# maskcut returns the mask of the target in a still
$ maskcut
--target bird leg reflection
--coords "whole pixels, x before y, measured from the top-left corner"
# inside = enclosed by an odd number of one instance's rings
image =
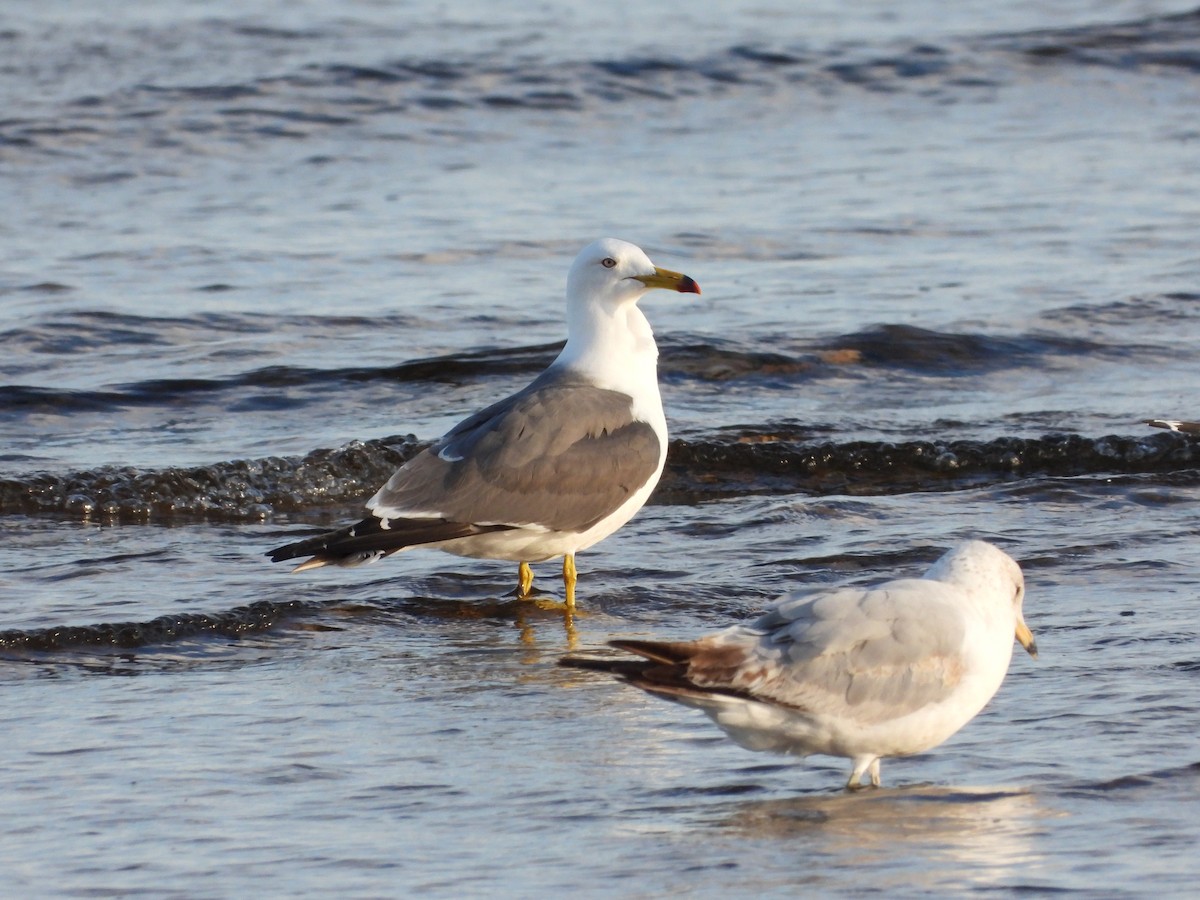
[[[566,640],[565,646],[568,651],[578,650],[579,640],[579,633],[574,621],[574,611],[556,603],[552,606],[548,607],[544,601],[537,601],[537,608],[551,608],[563,612],[563,623]],[[517,605],[515,624],[520,633],[520,642],[528,648],[532,649],[536,648],[538,643],[534,622],[528,616],[527,608],[522,604]],[[530,658],[529,662],[540,662],[543,657],[539,656]]]
[[[579,640],[579,634],[574,622],[573,607],[569,607],[565,610],[563,621],[566,637],[566,646],[568,650],[574,650],[578,648]]]

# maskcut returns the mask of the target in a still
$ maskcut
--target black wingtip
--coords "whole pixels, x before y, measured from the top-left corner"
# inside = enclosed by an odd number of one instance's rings
[[[263,553],[273,562],[280,562],[298,558],[317,555],[328,547],[328,535],[322,535],[314,538],[277,547]]]
[[[1176,420],[1150,419],[1143,422],[1152,427],[1165,429],[1186,434],[1200,435],[1200,422],[1192,422]]]
[[[647,661],[642,659],[612,659],[593,657],[566,656],[559,659],[557,665],[563,667],[604,673],[627,679],[640,677],[647,665]]]
[[[587,657],[561,657],[556,664],[560,667],[582,669],[596,671],[608,671],[613,661]]]

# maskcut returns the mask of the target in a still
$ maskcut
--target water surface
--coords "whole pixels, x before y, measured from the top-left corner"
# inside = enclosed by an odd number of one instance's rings
[[[98,11],[55,2],[15,13],[0,32],[0,349],[1,679],[8,725],[0,756],[10,786],[0,850],[12,886],[26,895],[561,895],[713,896],[1004,891],[1188,894],[1196,877],[1200,447],[1192,437],[1147,429],[1145,417],[1196,417],[1200,265],[1195,160],[1200,12],[1172,3],[809,5],[598,7],[561,0],[516,12],[471,5],[120,4]],[[673,446],[654,501],[619,534],[582,555],[576,620],[511,599],[515,567],[416,551],[366,569],[289,576],[261,555],[299,530],[349,519],[392,469],[467,414],[525,384],[558,352],[565,271],[578,248],[602,234],[630,239],[703,285],[702,297],[648,296]],[[845,795],[843,761],[756,756],[729,743],[701,716],[554,662],[618,636],[686,637],[748,617],[789,588],[915,574],[962,537],[993,539],[1024,563],[1041,659],[1015,658],[1009,679],[985,713],[940,749],[883,765],[884,790]],[[557,597],[557,564],[543,564],[536,584]]]

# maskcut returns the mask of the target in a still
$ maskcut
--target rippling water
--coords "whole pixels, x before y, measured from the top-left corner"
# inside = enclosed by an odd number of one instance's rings
[[[1188,893],[1200,843],[1196,601],[1200,598],[1200,445],[1194,436],[1147,429],[1144,418],[1198,416],[1200,293],[1195,163],[1200,12],[1174,3],[844,4],[603,7],[560,0],[517,11],[435,4],[130,4],[28,7],[0,28],[0,429],[1,677],[9,727],[0,754],[9,787],[0,850],[12,888],[26,894],[333,895],[734,895],[1001,890]],[[301,528],[346,520],[394,467],[468,413],[524,384],[558,352],[566,267],[583,243],[611,233],[701,282],[702,298],[649,296],[643,306],[657,330],[672,449],[660,491],[627,528],[582,556],[577,619],[513,601],[511,566],[417,551],[372,567],[291,577],[261,554]],[[941,749],[886,765],[884,790],[844,795],[842,761],[777,759],[733,747],[701,716],[554,663],[566,649],[596,649],[612,636],[682,637],[730,624],[791,587],[913,573],[965,536],[994,539],[1024,563],[1041,660],[1019,659],[990,708]],[[540,566],[539,585],[555,593],[554,566]]]

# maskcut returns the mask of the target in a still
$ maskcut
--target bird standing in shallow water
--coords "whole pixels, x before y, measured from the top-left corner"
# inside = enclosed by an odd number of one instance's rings
[[[972,540],[951,550],[920,578],[892,580],[873,587],[798,591],[779,598],[758,621],[686,642],[616,640],[610,645],[643,656],[639,661],[566,657],[562,665],[609,672],[654,695],[702,710],[735,741],[746,748],[800,755],[822,754],[850,758],[853,766],[847,787],[860,786],[865,773],[874,787],[880,785],[880,758],[920,753],[945,741],[977,715],[1001,686],[1010,662],[1014,638],[1036,659],[1036,643],[1023,618],[1024,579],[1018,564],[994,545]]]
[[[689,276],[655,267],[641,249],[624,241],[604,238],[586,247],[573,262],[567,281],[567,342],[555,362],[526,388],[464,420],[432,446],[402,466],[367,503],[369,515],[356,524],[268,551],[271,561],[308,557],[294,572],[330,565],[349,566],[372,562],[411,546],[429,546],[462,556],[519,561],[517,596],[529,597],[533,576],[529,563],[562,556],[566,606],[573,608],[576,577],[574,555],[615,532],[643,506],[662,475],[668,437],[657,381],[657,347],[649,324],[636,302],[654,287],[699,295],[699,286]]]

